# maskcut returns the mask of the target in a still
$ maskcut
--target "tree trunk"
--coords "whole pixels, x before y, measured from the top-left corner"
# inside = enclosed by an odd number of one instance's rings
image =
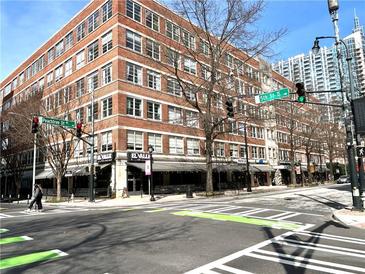
[[[292,166],[290,174],[291,183],[292,185],[296,185],[296,176],[294,166]]]
[[[311,185],[312,181],[313,177],[312,179],[312,173],[310,171],[310,155],[308,154],[306,154],[307,162],[307,167],[308,177],[308,181]]]
[[[206,137],[206,161],[207,167],[206,186],[206,192],[208,195],[212,193],[213,193],[213,187],[212,168],[212,141],[210,138]]]
[[[61,199],[61,187],[62,177],[59,173],[56,178],[57,182],[57,201],[60,201]]]

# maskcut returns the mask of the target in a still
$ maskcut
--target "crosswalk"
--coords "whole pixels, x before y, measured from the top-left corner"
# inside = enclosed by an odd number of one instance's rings
[[[272,273],[273,269],[277,271],[282,268],[280,272],[293,273],[302,273],[306,270],[316,273],[333,273],[337,274],[354,273],[365,273],[365,239],[361,238],[356,238],[317,232],[309,231],[310,225],[296,231],[290,231],[242,250],[187,272],[184,274],[206,274],[229,273],[259,273],[253,267],[257,263],[267,269],[267,272],[260,271],[260,273]]]
[[[58,207],[47,208],[40,212],[32,210],[33,211],[27,212],[24,210],[14,210],[8,211],[5,213],[0,213],[0,219],[27,217],[36,216],[40,216],[54,214],[70,213],[72,212],[87,211],[91,209],[85,208],[79,208],[63,206],[56,206]]]

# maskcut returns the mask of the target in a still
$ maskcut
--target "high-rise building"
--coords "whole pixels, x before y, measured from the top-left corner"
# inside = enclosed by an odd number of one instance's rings
[[[325,47],[321,47],[320,51],[316,55],[311,51],[307,54],[300,54],[278,62],[272,65],[273,69],[285,77],[294,82],[303,82],[307,91],[336,90],[341,88],[338,60],[335,45],[329,48]],[[363,29],[359,22],[359,18],[355,15],[353,32],[342,40],[347,44],[352,61],[352,69],[356,96],[360,96],[365,93],[365,37]],[[332,103],[341,101],[339,94],[333,93],[319,93],[314,95],[323,103]],[[346,61],[346,52],[344,47],[342,47],[341,60],[344,69],[343,88],[348,88],[348,73]],[[325,119],[332,121],[339,119],[338,112],[335,108],[328,108]]]

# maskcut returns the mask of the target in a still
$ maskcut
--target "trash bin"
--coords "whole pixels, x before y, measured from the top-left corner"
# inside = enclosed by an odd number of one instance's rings
[[[192,189],[191,191],[191,186],[188,185],[186,191],[186,198],[193,198]]]

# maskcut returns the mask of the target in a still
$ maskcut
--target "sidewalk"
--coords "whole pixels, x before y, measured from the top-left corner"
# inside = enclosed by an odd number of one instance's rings
[[[365,229],[365,212],[354,211],[350,208],[344,208],[346,209],[336,210],[334,211],[332,217],[337,220],[343,224],[347,226],[350,226]]]

